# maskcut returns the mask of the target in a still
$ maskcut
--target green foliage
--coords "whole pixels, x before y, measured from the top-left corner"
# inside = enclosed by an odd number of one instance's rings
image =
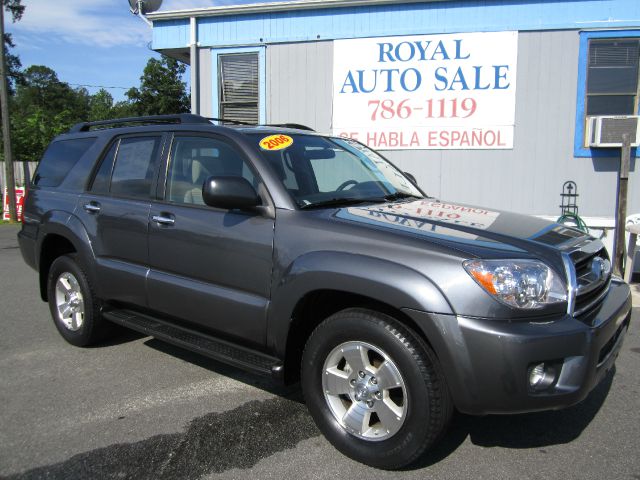
[[[161,61],[153,58],[149,60],[140,79],[141,83],[139,88],[131,88],[126,94],[134,108],[137,115],[153,115],[183,113],[190,112],[190,98],[186,91],[186,84],[181,80],[186,70],[186,66],[169,57],[162,57]]]
[[[10,53],[10,49],[15,47],[10,34],[6,33],[4,35],[4,41],[9,94],[13,96],[16,82],[21,81],[21,74],[20,70],[22,66],[19,57]],[[2,4],[7,11],[11,14],[13,23],[20,20],[26,7],[22,5],[22,0],[2,0]]]
[[[37,65],[24,70],[22,80],[17,86],[16,92],[11,101],[12,136],[15,159],[21,161],[38,161],[52,138],[66,131],[77,122],[99,120],[129,115],[132,107],[126,102],[120,102],[114,105],[113,98],[104,88],[92,96],[85,88],[72,88],[67,83],[60,81],[55,71],[45,66]]]
[[[13,22],[19,21],[24,13],[25,8],[22,4],[22,0],[2,0],[4,7],[12,16]]]
[[[116,102],[107,90],[101,89],[92,96],[85,88],[74,88],[59,79],[55,71],[46,66],[34,65],[22,71],[19,57],[7,55],[10,83],[13,88],[10,103],[12,141],[15,161],[39,161],[46,147],[54,137],[68,130],[74,123],[144,115],[181,113],[189,111],[190,102],[185,83],[181,81],[187,67],[175,60],[165,57],[160,60],[150,59],[144,70],[139,88],[132,88],[126,93],[128,100]],[[21,0],[0,0],[15,19],[19,19],[24,9],[21,5]],[[10,36],[4,36],[7,48],[14,46]]]
[[[5,57],[7,72],[8,94],[12,96],[15,92],[15,85],[23,79],[21,70],[22,66],[21,62],[18,56],[9,52],[11,48],[15,47],[11,35],[12,34],[4,33],[5,53]]]

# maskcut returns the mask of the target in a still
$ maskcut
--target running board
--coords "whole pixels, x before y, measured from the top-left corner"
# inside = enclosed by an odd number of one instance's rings
[[[104,318],[115,323],[166,342],[203,355],[227,364],[264,375],[274,376],[278,381],[283,379],[283,366],[280,360],[257,351],[206,335],[196,331],[170,324],[152,317],[127,310],[109,310],[102,312]]]

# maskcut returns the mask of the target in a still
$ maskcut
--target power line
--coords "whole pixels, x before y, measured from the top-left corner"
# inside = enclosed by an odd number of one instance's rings
[[[111,86],[95,85],[85,84],[69,83],[67,82],[68,85],[76,87],[89,87],[94,88],[115,89],[119,89],[128,90],[135,87],[131,87]],[[168,87],[163,87],[162,90],[172,90],[181,91],[185,88],[177,85],[166,88]]]
[[[69,85],[73,86],[82,87],[101,88],[110,89],[120,89],[127,90],[132,87],[111,86],[98,85],[82,84],[73,83],[69,83]]]

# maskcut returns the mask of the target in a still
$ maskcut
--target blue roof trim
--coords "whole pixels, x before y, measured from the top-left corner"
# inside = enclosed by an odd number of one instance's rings
[[[190,42],[190,23],[189,19],[178,19],[153,23],[152,38],[152,48],[156,50],[188,47]]]
[[[336,39],[419,34],[517,30],[522,31],[535,30],[606,28],[629,28],[640,27],[640,2],[636,0],[573,0],[561,2],[556,0],[515,1],[479,0],[389,4],[370,6],[316,9],[257,14],[225,15],[197,18],[199,45],[205,47],[235,46],[297,41],[330,40]],[[175,20],[155,20],[153,31],[153,49],[181,48],[188,44],[189,34],[189,19]]]
[[[598,31],[580,32],[580,42],[578,72],[578,77],[574,144],[574,157],[579,158],[608,158],[618,156],[619,149],[608,149],[584,147],[583,142],[585,134],[585,106],[588,54],[588,45],[590,39],[599,38],[625,38],[640,37],[640,30],[616,30],[612,31]],[[640,157],[640,149],[632,148],[632,155]]]

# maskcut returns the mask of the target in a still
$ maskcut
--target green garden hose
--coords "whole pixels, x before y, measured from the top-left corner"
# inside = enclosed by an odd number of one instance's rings
[[[557,223],[566,224],[571,224],[580,230],[586,233],[589,233],[589,230],[586,224],[579,215],[570,213],[565,213],[558,218]]]

